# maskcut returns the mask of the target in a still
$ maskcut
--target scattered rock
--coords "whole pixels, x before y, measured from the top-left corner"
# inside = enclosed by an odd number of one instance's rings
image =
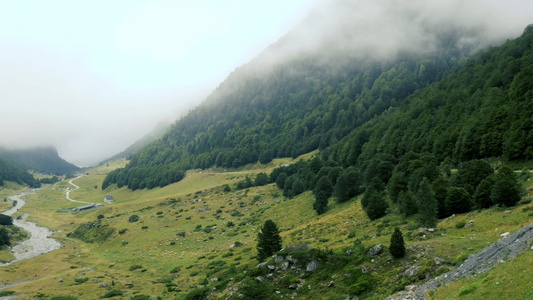
[[[270,273],[266,275],[266,279],[271,279],[269,280],[274,279],[274,274],[272,273]]]
[[[368,267],[363,267],[362,269],[362,273],[365,274],[370,274],[370,268]]]
[[[473,227],[473,223],[468,223],[464,225],[464,228],[469,228]]]
[[[353,254],[353,250],[352,249],[348,249],[345,254],[347,255],[345,256],[349,256]]]
[[[434,260],[435,265],[439,265],[443,263],[443,260],[437,257],[435,257]]]
[[[284,260],[283,256],[274,255],[274,260],[275,264],[279,264],[283,262],[285,259]]]
[[[328,285],[328,288],[330,288],[334,287],[335,283],[334,281],[330,281]]]
[[[431,233],[433,233],[437,230],[434,228],[428,228],[428,232]]]
[[[63,281],[63,279],[59,279],[59,282],[62,283]]]
[[[99,287],[100,288],[106,288],[110,286],[106,283],[104,282],[100,284]],[[62,282],[61,280],[60,282]]]
[[[411,291],[415,290],[417,286],[415,285],[408,285],[406,286],[405,287],[406,291]]]
[[[292,284],[288,286],[288,289],[293,290],[297,289],[296,288],[296,285],[294,284]]]
[[[220,280],[216,277],[213,277],[213,279],[212,277],[210,281],[213,282],[217,282]]]
[[[504,232],[506,233],[503,233],[500,235],[502,239],[503,238],[507,237],[510,233],[508,232]]]
[[[382,252],[383,246],[380,244],[378,244],[376,245],[370,249],[369,248],[368,254],[371,255],[377,255]]]
[[[259,264],[258,265],[257,267],[261,269],[266,269],[267,267],[267,263],[265,262],[263,262]]]
[[[313,260],[313,261],[310,262],[307,266],[306,271],[312,273],[316,271],[319,265],[318,262],[317,262]]]
[[[273,271],[277,268],[276,267],[272,265],[268,265],[268,269],[271,271]]]
[[[133,286],[133,283],[128,282],[124,284],[124,286],[128,286],[129,287]]]
[[[254,279],[260,283],[262,283],[264,280],[264,278],[260,276],[256,276],[258,277],[254,277],[256,278]]]
[[[298,261],[299,260],[295,258],[294,259],[292,255],[288,255],[286,258],[288,261],[294,264],[296,264]]]
[[[281,270],[285,271],[287,270],[289,266],[289,262],[285,262],[280,266]]]
[[[412,266],[404,272],[404,276],[405,275],[410,277],[417,276],[421,268],[420,266]]]

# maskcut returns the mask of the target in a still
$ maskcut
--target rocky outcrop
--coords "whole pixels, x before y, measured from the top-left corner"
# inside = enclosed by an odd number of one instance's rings
[[[420,300],[425,299],[425,294],[430,291],[437,289],[437,287],[448,284],[460,278],[478,275],[489,270],[498,263],[503,263],[507,260],[513,259],[521,253],[530,248],[530,245],[533,240],[533,224],[523,227],[515,233],[506,235],[502,234],[502,239],[492,244],[476,254],[469,256],[460,266],[453,270],[437,277],[420,286],[411,288],[409,291],[400,293],[389,297],[388,300],[413,299]]]

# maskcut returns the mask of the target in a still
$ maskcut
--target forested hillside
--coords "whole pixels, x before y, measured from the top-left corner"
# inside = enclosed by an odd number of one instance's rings
[[[62,175],[72,173],[80,169],[78,167],[66,161],[59,156],[57,150],[51,147],[45,148],[20,149],[14,150],[0,148],[0,157],[10,161],[14,164],[23,169],[48,174]]]
[[[5,159],[0,158],[0,186],[4,186],[4,181],[13,181],[21,185],[26,184],[32,187],[39,187],[40,185],[39,181],[35,180],[33,176],[26,171],[5,160]]]
[[[318,149],[325,149],[341,140],[353,130],[393,107],[397,107],[412,93],[443,78],[454,69],[461,66],[473,48],[460,43],[466,33],[452,28],[435,32],[435,47],[439,51],[418,51],[399,49],[392,55],[385,59],[375,57],[365,52],[352,52],[336,49],[309,53],[289,60],[277,60],[271,64],[264,63],[288,41],[284,39],[268,49],[262,56],[233,72],[207,99],[204,103],[174,124],[169,132],[161,139],[151,144],[132,157],[128,166],[109,175],[103,185],[104,189],[112,183],[133,189],[163,186],[181,179],[185,170],[193,168],[224,167],[237,167],[256,162],[267,163],[277,157],[294,157]]]

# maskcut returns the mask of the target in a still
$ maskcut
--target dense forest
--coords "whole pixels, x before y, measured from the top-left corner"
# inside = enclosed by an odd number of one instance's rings
[[[532,52],[533,31],[530,25],[521,36],[472,59],[466,58],[470,50],[458,47],[461,32],[453,31],[439,35],[439,51],[428,53],[401,51],[391,59],[381,60],[335,52],[326,59],[312,55],[304,56],[275,64],[267,68],[256,69],[253,62],[233,72],[203,104],[175,123],[167,134],[131,157],[131,161],[125,168],[114,171],[104,180],[103,190],[111,184],[137,189],[168,185],[183,178],[183,169],[216,167],[230,168],[256,162],[267,163],[277,157],[294,157],[318,149],[322,150],[321,158],[325,161],[332,161],[340,168],[356,167],[361,173],[371,165],[386,164],[390,173],[405,155],[430,155],[436,165],[458,166],[470,160],[495,157],[505,160],[527,160],[533,157],[532,105],[530,100],[532,91]],[[365,186],[371,183],[366,179]]]
[[[452,31],[438,34],[439,51],[431,52],[400,51],[389,59],[378,60],[366,55],[334,51],[325,56],[321,52],[265,66],[260,61],[254,61],[234,71],[207,99],[203,104],[175,123],[163,138],[149,145],[131,157],[128,166],[109,175],[103,185],[104,190],[109,184],[116,183],[119,187],[126,186],[133,189],[166,185],[182,178],[181,173],[185,169],[217,167],[233,168],[256,162],[267,163],[277,157],[294,157],[318,149],[325,149],[341,140],[353,130],[370,121],[392,107],[396,107],[415,91],[425,87],[441,79],[464,62],[472,49],[457,46],[461,33]],[[146,173],[158,174],[156,178]]]
[[[9,161],[21,168],[27,170],[33,170],[33,171],[46,174],[63,175],[75,172],[79,170],[78,167],[66,161],[59,156],[57,150],[51,147],[41,148],[23,149],[13,150],[2,148],[0,148],[0,157]]]
[[[34,178],[31,174],[15,165],[4,159],[0,158],[0,186],[4,186],[4,181],[12,181],[17,183],[21,185],[26,184],[31,187],[40,187],[40,182]]]

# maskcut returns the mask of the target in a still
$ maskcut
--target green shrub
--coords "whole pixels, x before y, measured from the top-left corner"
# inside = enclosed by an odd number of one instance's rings
[[[104,298],[109,298],[117,296],[121,296],[123,295],[123,291],[119,290],[112,290],[108,292],[101,297]]]
[[[140,265],[134,265],[130,266],[129,270],[132,271],[139,269],[140,269],[144,268]]]
[[[185,300],[201,300],[206,299],[206,298],[209,294],[210,291],[209,288],[205,287],[203,288],[199,288],[195,289],[190,292],[185,296]]]
[[[471,293],[477,289],[478,285],[476,283],[472,283],[472,284],[466,286],[462,288],[461,289],[458,295],[459,296],[463,296],[468,294]]]
[[[74,280],[77,284],[81,284],[86,282],[90,279],[87,277],[83,278],[75,278]]]
[[[137,215],[133,215],[129,217],[128,221],[131,223],[137,222],[139,220],[139,216]]]
[[[170,272],[170,274],[174,274],[179,273],[179,272],[181,268],[182,267],[177,267],[173,268]]]
[[[136,295],[134,296],[133,296],[129,299],[132,300],[150,300],[150,296],[146,295]]]
[[[15,293],[15,291],[3,290],[5,291],[0,291],[0,297],[7,296],[11,295]]]
[[[456,228],[459,229],[464,227],[466,223],[463,219],[462,221],[457,222],[455,225]]]
[[[126,228],[124,228],[118,231],[120,232],[117,233],[121,234],[123,234],[129,229]]]
[[[73,296],[55,296],[50,299],[52,300],[76,300],[79,299]]]

